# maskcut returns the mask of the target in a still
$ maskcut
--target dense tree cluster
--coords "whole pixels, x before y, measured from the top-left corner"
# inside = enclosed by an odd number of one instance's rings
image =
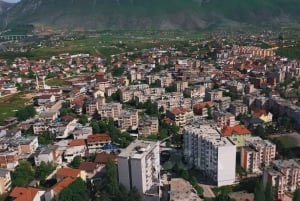
[[[90,124],[90,125],[93,129],[93,133],[108,133],[112,139],[112,143],[113,142],[120,145],[122,147],[127,147],[135,138],[130,135],[129,133],[125,132],[121,132],[115,125],[113,119],[109,118],[104,118],[106,119],[98,120],[92,120]]]
[[[271,183],[269,182],[268,181],[265,187],[261,180],[256,184],[254,191],[254,201],[275,201],[275,195],[273,187]]]
[[[16,116],[19,121],[24,121],[30,118],[35,116],[36,115],[36,111],[34,107],[32,106],[27,106],[23,108],[16,112],[15,116]]]
[[[31,163],[26,161],[22,161],[16,169],[11,175],[12,177],[12,184],[15,186],[27,186],[31,181],[35,179],[40,180],[44,180],[55,168],[55,166],[51,163],[45,163],[43,162],[39,165],[41,166],[33,167]]]

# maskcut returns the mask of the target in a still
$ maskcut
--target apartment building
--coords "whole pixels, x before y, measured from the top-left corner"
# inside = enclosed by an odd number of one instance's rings
[[[170,110],[167,110],[166,115],[169,118],[175,122],[176,124],[177,125],[181,127],[185,126],[186,124],[187,123],[192,120],[193,116],[193,111],[187,108],[181,107],[177,107]]]
[[[176,84],[176,88],[177,92],[183,92],[187,87],[188,89],[188,82],[184,81],[177,81]]]
[[[294,192],[299,186],[300,182],[300,167],[299,163],[295,160],[293,159],[289,159],[291,160],[276,160],[271,162],[271,167],[267,169],[265,169],[263,177],[263,181],[266,186],[266,182],[271,182],[274,188],[275,194],[276,199],[280,200],[284,200],[284,198],[286,193],[290,194]]]
[[[241,114],[248,114],[248,109],[247,105],[242,102],[241,100],[236,100],[238,101],[234,101],[230,103],[229,111],[236,117]]]
[[[188,97],[192,98],[197,97],[205,97],[205,88],[207,88],[203,85],[195,85],[197,86],[193,86],[186,88],[184,91],[184,95],[185,93]]]
[[[140,120],[139,122],[138,131],[139,135],[147,136],[151,134],[154,134],[158,133],[159,129],[159,125],[158,118],[152,117],[154,118],[149,118]]]
[[[213,101],[221,99],[223,96],[223,91],[219,90],[211,91],[206,90],[208,91],[205,91],[205,100],[208,101]]]
[[[134,130],[138,128],[139,121],[138,116],[138,111],[134,110],[128,110],[126,111],[122,111],[122,112],[119,116],[118,121],[118,125],[121,130]]]
[[[119,182],[125,186],[129,190],[135,186],[142,195],[148,194],[149,195],[158,195],[159,193],[158,188],[160,184],[160,163],[159,146],[159,142],[137,140],[132,143],[118,155],[118,168]]]
[[[105,105],[100,109],[99,109],[98,113],[102,116],[100,117],[113,118],[115,120],[117,120],[122,110],[122,104],[118,103],[109,103]]]
[[[246,140],[245,141],[245,147],[242,147],[241,152],[241,167],[247,172],[260,172],[262,167],[267,167],[270,165],[271,161],[275,159],[276,149],[276,145],[267,140],[264,140],[259,137],[252,137]]]
[[[33,124],[33,133],[37,135],[38,134],[42,134],[46,132],[47,132],[49,126],[43,122],[37,122]]]
[[[221,136],[216,129],[209,125],[200,125],[195,123],[194,125],[189,125],[184,127],[184,157],[187,162],[203,172],[206,175],[218,186],[230,185],[235,182],[235,175],[236,153],[236,146],[225,137],[221,137]]]
[[[14,168],[18,166],[19,162],[18,163],[19,156],[18,158],[18,153],[17,151],[14,151],[10,152],[1,152],[0,155],[0,167],[4,169],[14,170]]]
[[[38,137],[29,137],[25,138],[21,138],[16,141],[19,143],[19,155],[30,154],[34,153],[38,147],[39,146],[38,141]]]
[[[194,105],[193,108],[194,115],[199,116],[203,118],[209,117],[208,116],[208,107],[213,107],[214,105],[214,103],[210,101],[206,102],[200,102]]]
[[[10,191],[11,189],[11,183],[12,185],[10,171],[5,169],[0,169],[0,195],[2,195]]]
[[[95,114],[95,112],[99,111],[99,105],[97,100],[95,99],[91,99],[87,101],[86,100],[85,107],[86,113],[87,115],[91,115]]]
[[[229,113],[225,112],[227,113],[219,112],[214,112],[213,117],[214,115],[214,119],[217,123],[217,124],[220,128],[224,128],[226,126],[232,127],[238,124],[239,123],[235,120],[235,116],[233,114]]]
[[[217,106],[219,110],[224,111],[226,111],[230,106],[231,101],[231,97],[223,97],[221,98],[213,101],[216,102],[216,106]]]

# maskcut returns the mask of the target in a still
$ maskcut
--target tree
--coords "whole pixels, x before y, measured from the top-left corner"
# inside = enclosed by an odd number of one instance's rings
[[[84,115],[81,115],[78,122],[83,125],[86,125],[87,121],[88,123],[88,119],[87,115],[83,114]]]
[[[118,194],[119,190],[118,180],[117,169],[115,164],[113,160],[109,159],[108,160],[106,164],[106,180],[107,178],[106,184],[106,188],[108,193],[114,196],[116,196]]]
[[[77,178],[76,180],[67,187],[62,190],[59,195],[59,201],[76,201],[80,200],[81,201],[88,201],[89,199],[89,192],[87,187],[85,183],[81,178]]]
[[[216,200],[217,201],[235,201],[229,197],[229,191],[228,193],[227,189],[222,189],[220,193],[217,195]]]
[[[40,166],[37,166],[36,168],[35,177],[40,180],[42,180],[46,179],[47,176],[54,171],[55,167],[52,163],[48,162],[49,163],[41,162]]]
[[[52,144],[52,143],[55,138],[55,134],[54,134],[50,132],[45,132],[45,133],[38,135],[38,140],[39,144],[46,145]]]
[[[260,125],[258,125],[254,131],[254,133],[255,135],[260,137],[264,139],[266,138],[266,133],[264,127]]]
[[[130,190],[129,195],[129,201],[142,201],[142,198],[140,194],[136,188],[134,186],[134,188]]]
[[[207,110],[208,117],[206,118],[211,119],[212,119],[212,109],[210,105],[209,107],[208,103],[206,106]]]
[[[33,180],[35,175],[35,171],[31,164],[32,163],[30,163],[26,161],[21,161],[19,164],[19,165],[13,173],[12,171],[12,184],[15,186],[21,186],[25,187],[26,186]]]
[[[185,180],[189,180],[189,172],[185,169],[181,169],[180,172],[180,177],[184,178]]]
[[[271,182],[268,181],[266,185],[265,192],[265,200],[268,201],[274,201],[275,199],[275,195],[273,187]]]
[[[81,157],[79,156],[75,156],[72,161],[71,164],[72,167],[75,168],[79,168],[81,161]]]
[[[32,106],[27,106],[23,108],[16,112],[15,116],[16,116],[19,121],[24,121],[30,118],[35,116],[36,115],[36,111],[34,107],[31,105]]]
[[[266,201],[265,197],[264,186],[262,182],[263,181],[259,181],[258,183],[257,181],[254,191],[254,201]]]
[[[300,201],[300,188],[299,188],[294,192],[293,201]]]

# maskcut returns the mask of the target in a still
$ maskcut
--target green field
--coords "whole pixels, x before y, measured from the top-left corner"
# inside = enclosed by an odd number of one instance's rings
[[[9,117],[14,117],[15,115],[16,110],[17,110],[25,106],[25,103],[30,100],[30,98],[25,96],[25,94],[23,93],[19,93],[11,95],[5,97],[1,97],[0,100],[0,122],[4,122],[2,121]]]
[[[275,138],[280,141],[284,148],[287,149],[297,147],[297,143],[294,138],[287,136],[283,136],[281,137]]]
[[[52,79],[46,80],[46,84],[49,86],[62,86],[66,85],[66,81],[63,79],[54,78]]]

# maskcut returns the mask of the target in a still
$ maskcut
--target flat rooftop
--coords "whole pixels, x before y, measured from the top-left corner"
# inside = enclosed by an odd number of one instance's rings
[[[128,157],[133,158],[140,159],[143,157],[152,150],[153,150],[154,147],[159,146],[158,143],[159,142],[150,141],[136,140],[130,144],[126,149],[121,150],[121,152],[119,155],[119,157]]]
[[[221,137],[221,136],[217,129],[209,125],[200,125],[192,124],[194,125],[189,125],[185,127],[184,126],[185,133],[192,133],[195,135],[201,136],[212,143],[217,146],[235,146],[225,137]]]

